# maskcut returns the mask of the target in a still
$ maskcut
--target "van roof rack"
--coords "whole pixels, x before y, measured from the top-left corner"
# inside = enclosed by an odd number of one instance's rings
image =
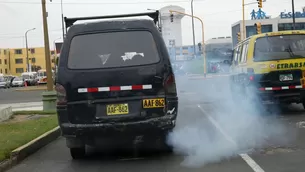
[[[132,17],[147,16],[153,19],[155,24],[159,21],[159,12],[158,10],[154,12],[138,13],[126,14],[114,15],[96,16],[86,17],[82,17],[70,18],[64,17],[64,20],[66,25],[66,29],[71,26],[77,21],[82,20],[91,20],[102,19],[119,18]]]

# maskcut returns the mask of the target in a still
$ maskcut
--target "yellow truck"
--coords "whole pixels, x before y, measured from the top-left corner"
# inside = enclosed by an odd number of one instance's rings
[[[305,76],[305,31],[282,31],[259,34],[249,37],[235,46],[233,53],[233,59],[231,69],[231,89],[234,95],[239,95],[245,98],[255,98],[261,101],[270,101],[276,103],[290,104],[291,103],[302,103],[305,107],[305,100],[301,94],[302,88],[304,88],[302,81]]]

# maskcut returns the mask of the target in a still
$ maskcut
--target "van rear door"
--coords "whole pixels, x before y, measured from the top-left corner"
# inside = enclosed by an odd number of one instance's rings
[[[79,35],[74,37],[71,42],[67,63],[67,66],[64,71],[59,71],[59,75],[64,77],[59,81],[66,91],[66,98],[68,105],[69,118],[72,123],[91,123],[95,121],[106,121],[116,119],[129,119],[140,118],[150,116],[152,117],[154,113],[159,114],[163,114],[165,103],[165,94],[168,90],[166,84],[171,85],[174,83],[173,76],[168,57],[164,58],[158,49],[152,33],[148,31],[122,31],[118,32],[108,32]],[[143,99],[149,99],[153,98],[154,104],[154,110],[150,112],[143,108]]]

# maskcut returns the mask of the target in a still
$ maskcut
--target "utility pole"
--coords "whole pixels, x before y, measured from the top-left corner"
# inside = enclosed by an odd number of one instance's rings
[[[46,63],[47,81],[47,90],[49,91],[53,91],[53,87],[52,74],[51,68],[50,51],[49,43],[48,28],[47,19],[46,4],[46,0],[42,0],[42,11],[43,23],[44,37],[45,55]]]
[[[195,58],[196,54],[196,50],[195,35],[194,20],[193,4],[193,0],[191,0],[191,9],[192,21],[192,25],[193,39],[193,46],[194,52],[193,50],[194,56]]]
[[[64,21],[63,8],[63,0],[61,0],[61,11],[62,25],[62,30],[63,34],[62,32],[63,36],[63,41],[65,37],[65,30],[64,25]]]
[[[43,99],[42,97],[43,105],[43,111],[56,111],[56,99],[57,99],[55,90],[54,92],[53,89],[53,78],[51,66],[50,51],[49,41],[48,28],[47,19],[46,4],[46,0],[41,0],[42,8],[43,25],[44,37],[45,59],[46,61],[47,85],[47,91],[42,93]]]
[[[246,33],[245,18],[245,0],[242,0],[242,26],[243,24],[242,29],[242,40],[246,39]]]
[[[295,9],[294,4],[294,0],[292,0],[292,10],[293,24],[293,30],[296,30],[295,15]]]
[[[34,28],[27,30],[25,33],[26,48],[26,60],[27,70],[25,71],[30,72],[31,71],[29,63],[29,58],[28,53],[29,49],[28,51],[28,45],[27,34],[28,32],[36,29],[37,28]]]

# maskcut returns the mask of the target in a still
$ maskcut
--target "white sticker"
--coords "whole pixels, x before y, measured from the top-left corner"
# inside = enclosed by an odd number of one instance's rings
[[[133,57],[137,55],[141,55],[140,56],[144,57],[144,53],[130,52],[125,52],[125,55],[121,56],[124,61],[128,60],[132,60]]]
[[[103,64],[104,65],[107,61],[111,54],[104,54],[102,55],[97,55],[100,57]]]
[[[270,68],[275,68],[275,64],[270,64]]]

